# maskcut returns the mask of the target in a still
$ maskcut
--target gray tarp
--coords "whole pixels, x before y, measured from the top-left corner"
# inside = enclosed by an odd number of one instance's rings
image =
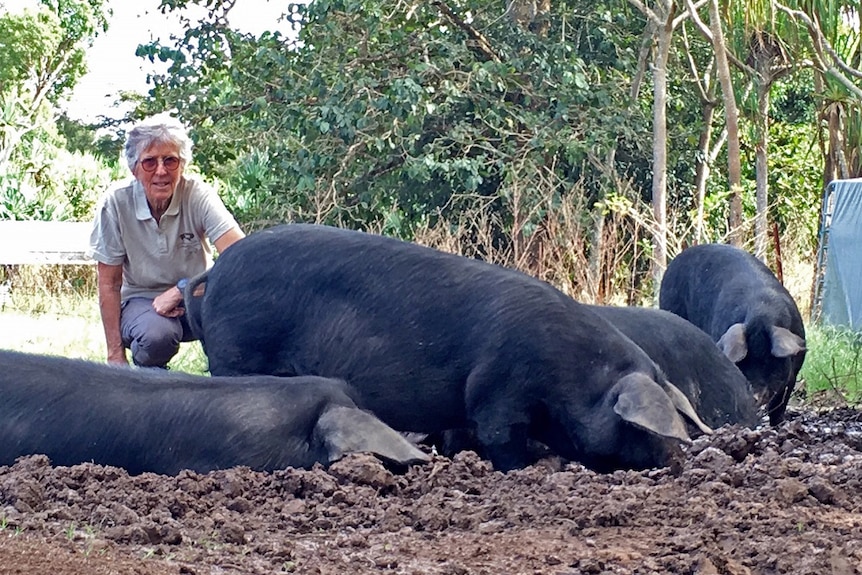
[[[831,183],[831,221],[824,221],[825,230],[820,231],[827,234],[824,277],[821,304],[821,321],[831,325],[849,327],[855,331],[862,331],[862,179],[837,180]]]

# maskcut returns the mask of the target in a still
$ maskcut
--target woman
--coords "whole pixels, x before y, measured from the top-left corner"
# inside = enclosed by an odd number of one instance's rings
[[[90,255],[97,261],[99,305],[107,346],[107,362],[127,364],[126,348],[131,350],[133,363],[138,366],[164,368],[179,349],[179,342],[194,339],[184,316],[182,288],[186,279],[204,271],[211,263],[211,252],[205,238],[212,242],[219,254],[245,235],[213,189],[195,176],[185,176],[184,169],[191,161],[192,143],[182,123],[165,114],[145,119],[133,127],[126,138],[124,154],[134,179],[112,184],[98,204],[90,244]]]

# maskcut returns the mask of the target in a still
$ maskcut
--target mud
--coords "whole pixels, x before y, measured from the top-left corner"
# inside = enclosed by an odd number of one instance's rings
[[[189,575],[281,573],[344,574],[671,574],[725,575],[790,573],[846,575],[862,573],[862,415],[851,408],[819,413],[794,411],[780,428],[726,428],[689,446],[681,468],[597,475],[579,465],[552,460],[503,475],[469,451],[450,459],[437,456],[428,465],[392,472],[371,456],[352,455],[328,468],[261,473],[238,467],[204,475],[184,472],[176,476],[130,475],[119,469],[88,464],[54,468],[44,456],[25,457],[11,467],[0,467],[0,571],[5,573]]]

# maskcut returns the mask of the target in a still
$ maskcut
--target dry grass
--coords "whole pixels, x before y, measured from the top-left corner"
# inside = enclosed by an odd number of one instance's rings
[[[434,226],[416,230],[415,242],[450,252],[517,269],[548,282],[581,302],[632,305],[650,305],[654,297],[648,270],[650,216],[645,206],[630,204],[623,209],[595,206],[588,210],[574,193],[564,202],[550,198],[533,209],[545,214],[538,225],[527,226],[525,216],[512,234],[502,234],[503,225],[488,207],[462,213],[455,221],[440,220]],[[0,266],[0,348],[104,360],[104,339],[96,301],[96,275],[94,266]],[[808,259],[787,248],[783,260],[784,282],[799,305],[804,317],[808,317],[813,266]],[[199,344],[183,344],[177,363],[183,371],[205,372],[206,362]],[[670,246],[681,243],[672,238]]]
[[[0,348],[43,354],[57,355],[101,361],[105,356],[105,343],[100,321],[91,311],[82,306],[67,313],[45,313],[33,314],[6,307],[0,313],[0,322],[2,326],[0,333]]]
[[[97,278],[95,265],[0,265],[0,283],[7,295],[12,293],[21,307],[35,306],[33,311],[47,311],[58,303],[67,304],[66,297],[70,296],[78,298],[92,296],[96,293]]]
[[[101,361],[105,360],[105,340],[97,303],[95,267],[91,266],[62,266],[41,265],[37,266],[3,266],[0,278],[0,348],[27,352]],[[198,342],[182,343],[180,353],[169,363],[172,369],[194,373],[205,373],[207,361]]]
[[[642,246],[646,230],[636,218],[598,206],[588,209],[583,205],[583,196],[571,195],[563,202],[548,197],[534,209],[543,215],[537,224],[515,228],[511,233],[502,234],[503,225],[491,210],[480,208],[462,213],[454,220],[440,219],[433,227],[427,226],[416,230],[415,242],[445,251],[515,269],[543,280],[582,302],[638,304],[650,298],[643,286],[647,269],[642,269],[644,250]]]
[[[94,266],[19,265],[21,266],[0,266],[0,348],[98,360],[104,356],[104,338],[99,317],[95,294],[96,276]]]

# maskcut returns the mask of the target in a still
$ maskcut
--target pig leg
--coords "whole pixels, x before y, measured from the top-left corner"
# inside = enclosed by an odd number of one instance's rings
[[[488,364],[474,369],[468,377],[465,393],[465,401],[468,419],[474,427],[477,441],[481,447],[483,456],[490,459],[496,470],[505,471],[526,466],[529,462],[527,444],[529,422],[528,407],[522,394],[511,391],[518,386],[509,381],[506,376]]]

